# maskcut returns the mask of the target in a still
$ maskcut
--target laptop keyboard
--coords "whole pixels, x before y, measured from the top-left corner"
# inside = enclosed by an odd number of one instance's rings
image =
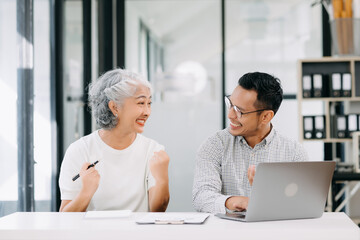
[[[231,217],[238,218],[245,218],[246,214],[246,211],[240,211],[242,212],[238,211],[235,211],[231,213],[227,212],[226,215]]]

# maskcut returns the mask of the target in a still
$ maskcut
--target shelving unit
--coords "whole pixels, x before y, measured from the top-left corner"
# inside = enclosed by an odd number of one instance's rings
[[[353,156],[355,172],[360,173],[360,140],[360,130],[359,132],[355,132],[353,135]]]
[[[300,141],[322,141],[326,143],[351,142],[352,138],[335,138],[331,136],[331,124],[332,120],[331,118],[332,104],[338,102],[346,103],[348,105],[354,102],[360,102],[360,58],[322,58],[318,59],[312,59],[300,60],[298,63],[298,92],[297,96],[298,102],[298,108],[299,116],[303,116],[303,102],[322,101],[324,108],[325,122],[325,126],[326,138],[322,139],[304,139],[304,134],[303,136],[304,128],[303,121],[300,121],[299,131]],[[333,73],[351,73],[351,97],[339,97],[303,98],[303,75],[321,74],[330,76]],[[330,77],[326,80],[330,81]]]
[[[337,138],[332,134],[333,120],[334,115],[360,114],[360,57],[335,58],[327,57],[328,58],[310,59],[298,60],[298,88],[297,97],[298,101],[299,125],[299,137],[300,142],[320,141],[324,143],[329,143],[336,150],[338,145],[342,145],[345,152],[340,159],[334,156],[334,150],[332,154],[332,159],[325,160],[337,160],[338,162],[353,163],[359,159],[354,159],[353,150],[359,152],[358,146],[353,146],[353,138]],[[325,97],[312,97],[304,98],[303,93],[303,76],[309,75],[313,78],[313,74],[320,74],[325,77],[323,81],[329,81],[327,85],[331,87],[331,77],[333,73],[350,73],[351,77],[351,96],[347,97],[330,97],[330,95]],[[335,172],[332,184],[330,198],[328,202],[331,211],[341,211],[358,189],[360,185],[360,173],[355,172]],[[322,103],[323,109],[321,115],[325,115],[325,138],[313,139],[305,139],[304,134],[304,120],[303,122],[304,112],[303,105],[312,102]],[[350,189],[350,181],[358,181],[355,188]],[[354,135],[359,136],[359,132]],[[317,112],[313,115],[319,115]],[[360,121],[357,125],[359,127]]]

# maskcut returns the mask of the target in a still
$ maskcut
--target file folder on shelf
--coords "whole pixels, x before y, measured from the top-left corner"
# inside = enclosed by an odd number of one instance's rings
[[[323,97],[323,86],[324,84],[323,80],[323,76],[320,74],[314,74],[313,77],[313,97]]]
[[[315,134],[315,138],[320,139],[326,138],[325,125],[326,127],[325,120],[325,116],[314,116]]]
[[[347,136],[347,116],[343,115],[337,115],[333,116],[333,136],[336,138],[346,138]]]
[[[331,76],[330,92],[330,96],[333,97],[341,97],[341,85],[342,87],[341,80],[341,74],[339,73],[333,73]]]
[[[348,126],[347,137],[351,138],[353,133],[354,131],[355,133],[358,129],[358,115],[356,114],[349,114],[347,118],[348,118]]]
[[[303,118],[304,134],[304,139],[313,139],[314,137],[314,120],[313,116],[304,116]]]
[[[351,78],[351,74],[349,73],[343,73],[342,76],[342,96],[345,97],[351,97],[351,91],[352,87]]]
[[[312,93],[312,79],[310,75],[304,75],[302,81],[303,79],[303,97],[306,98],[311,98],[313,94]]]

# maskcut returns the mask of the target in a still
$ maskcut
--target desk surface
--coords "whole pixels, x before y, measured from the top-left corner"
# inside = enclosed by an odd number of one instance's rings
[[[35,212],[33,213],[16,213],[0,218],[0,239],[35,239],[39,240],[44,239],[144,239],[180,239],[184,240],[197,239],[283,239],[324,239],[329,240],[333,239],[360,240],[360,230],[351,220],[348,216],[343,213],[325,213],[321,218],[313,219],[248,223],[220,219],[212,215],[208,218],[204,224],[198,225],[187,224],[181,225],[138,225],[134,221],[147,213],[133,213],[130,217],[111,219],[88,219],[84,218],[84,213]]]

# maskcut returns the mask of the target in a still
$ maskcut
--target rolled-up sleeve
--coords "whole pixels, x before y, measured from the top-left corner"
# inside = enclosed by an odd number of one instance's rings
[[[88,161],[85,156],[82,152],[83,152],[81,148],[77,142],[70,145],[65,154],[64,158],[62,162],[61,167],[59,178],[59,185],[61,196],[61,200],[73,200],[77,195],[80,191],[82,187],[82,180],[72,181],[73,176],[80,172],[82,164],[87,161]]]
[[[221,165],[222,159],[224,154],[223,145],[219,138],[218,139],[216,135],[209,138],[206,142],[202,144],[197,153],[195,170],[193,187],[192,198],[193,206],[196,211],[214,213],[225,213],[225,201],[231,196],[223,195],[221,192],[222,187],[221,170]]]

